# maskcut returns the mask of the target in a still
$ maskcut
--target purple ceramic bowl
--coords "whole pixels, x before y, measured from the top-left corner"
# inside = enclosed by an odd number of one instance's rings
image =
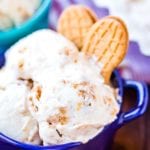
[[[21,150],[19,149],[28,150],[66,150],[70,149],[77,150],[97,150],[95,149],[101,150],[105,150],[110,149],[109,147],[111,144],[114,133],[115,135],[116,130],[120,128],[121,126],[134,119],[142,115],[145,111],[147,107],[148,103],[148,90],[146,84],[143,83],[130,80],[124,80],[120,77],[119,73],[115,70],[111,78],[112,84],[114,87],[119,89],[119,94],[122,100],[117,102],[120,103],[121,108],[117,119],[112,123],[106,126],[102,132],[94,138],[89,141],[89,142],[85,144],[80,143],[70,143],[61,145],[47,146],[38,146],[26,144],[16,141],[0,133],[0,150]],[[125,88],[131,88],[135,90],[136,90],[137,98],[136,102],[137,102],[136,106],[127,112],[122,112],[123,93],[124,89]],[[5,59],[3,55],[0,55],[0,63],[4,64]]]

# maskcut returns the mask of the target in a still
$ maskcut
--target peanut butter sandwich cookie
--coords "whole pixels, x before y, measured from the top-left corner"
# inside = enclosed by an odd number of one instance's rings
[[[76,45],[79,49],[80,50],[82,48],[84,39],[86,35],[89,30],[89,29],[97,20],[97,18],[95,14],[90,8],[80,5],[72,5],[63,11],[58,21],[57,31],[62,34],[76,44]]]
[[[103,65],[102,74],[104,78],[106,83],[108,83],[112,72],[121,62],[125,56],[126,53],[128,48],[128,31],[125,24],[124,23],[121,19],[114,16],[108,16],[96,22],[90,29],[86,35],[83,46],[82,51],[89,55],[94,55],[99,59],[97,60],[103,63]]]

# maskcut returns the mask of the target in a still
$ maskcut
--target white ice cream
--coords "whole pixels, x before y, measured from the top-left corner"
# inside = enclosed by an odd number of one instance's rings
[[[41,142],[38,132],[38,126],[37,122],[30,114],[27,107],[27,101],[28,90],[26,86],[21,82],[18,81],[18,82],[8,84],[7,86],[0,86],[0,132],[16,140],[21,141],[28,143],[36,144],[40,144]],[[7,78],[4,79],[7,80]]]
[[[150,56],[150,49],[149,51],[150,43],[150,16],[149,18],[150,10],[150,0],[99,0],[95,0],[95,3],[101,6],[103,6],[109,8],[111,16],[112,15],[116,15],[121,17],[126,23],[128,27],[129,31],[130,39],[135,41],[139,42],[141,48],[141,52],[146,55]]]
[[[14,26],[18,26],[25,22],[25,21],[33,15],[39,6],[41,0],[0,0],[0,30],[5,30]]]
[[[8,70],[6,71],[12,70],[12,77],[9,77],[9,81],[12,82],[22,82],[27,87],[28,91],[25,96],[26,98],[26,103],[31,116],[38,122],[40,139],[42,140],[44,145],[55,144],[59,144],[79,141],[84,143],[101,132],[104,126],[114,121],[119,110],[119,107],[116,98],[117,95],[116,90],[105,84],[100,72],[102,64],[97,62],[95,57],[89,57],[78,51],[74,44],[69,41],[62,36],[50,30],[42,30],[34,33],[15,44],[6,54],[7,63],[3,69]],[[5,85],[9,86],[8,82],[1,82]],[[8,130],[4,128],[3,131]]]

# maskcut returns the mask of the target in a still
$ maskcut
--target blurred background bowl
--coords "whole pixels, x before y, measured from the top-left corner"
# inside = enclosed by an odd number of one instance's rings
[[[43,28],[48,27],[48,15],[49,9],[51,5],[51,0],[41,0],[41,4],[39,8],[37,10],[33,15],[31,18],[29,18],[26,22],[19,26],[14,28],[12,28],[6,31],[0,31],[0,53],[4,51],[11,45],[21,38],[30,33],[38,29],[39,29]]]

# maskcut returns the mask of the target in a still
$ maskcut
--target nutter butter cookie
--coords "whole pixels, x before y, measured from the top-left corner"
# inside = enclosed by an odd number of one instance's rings
[[[98,61],[99,61],[103,64],[103,68],[101,72],[104,78],[106,83],[108,83],[112,72],[120,63],[123,59],[124,58],[127,51],[128,45],[128,31],[125,24],[120,18],[113,16],[109,16],[98,20],[96,16],[90,9],[80,5],[72,5],[63,11],[63,12],[59,19],[58,24],[58,32],[59,32],[72,41],[76,44],[79,49],[80,50],[89,55],[94,55],[96,56]]]
[[[88,54],[89,55],[94,55],[97,57],[98,61],[102,62],[104,66],[103,67],[102,72],[101,72],[106,82],[108,82],[111,74],[114,69],[118,66],[123,59],[127,51],[128,45],[128,32],[126,26],[123,21],[119,18],[112,16],[108,16],[96,22],[90,29],[86,36],[84,45],[83,46],[82,51]]]
[[[91,10],[87,7],[80,5],[72,5],[64,10],[61,15],[59,19],[58,24],[57,31],[62,34],[76,44],[76,46],[80,49],[82,48],[84,39],[86,35],[89,30],[89,29],[97,20],[97,18],[93,11]]]

